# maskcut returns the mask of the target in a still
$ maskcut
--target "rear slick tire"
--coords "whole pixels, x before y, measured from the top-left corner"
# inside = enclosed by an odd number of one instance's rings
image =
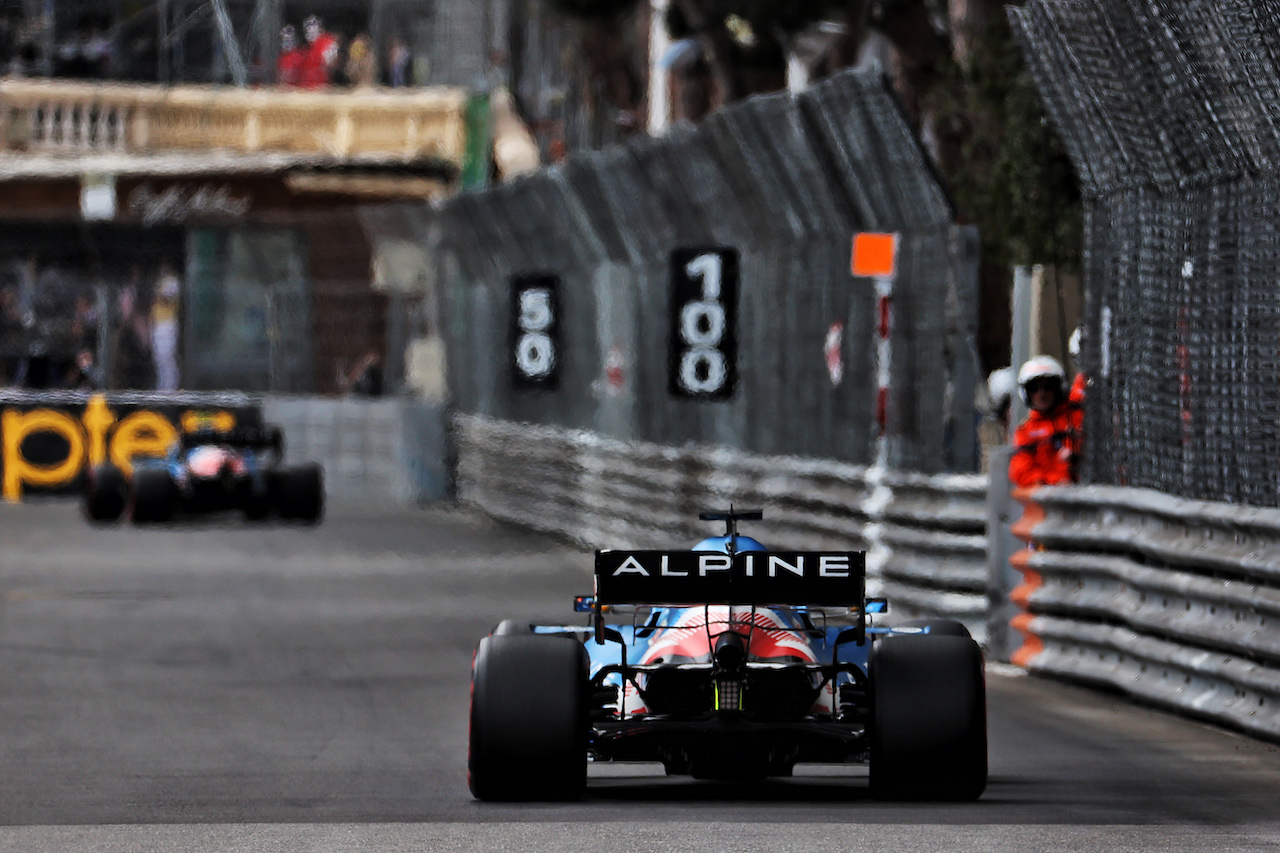
[[[584,645],[571,638],[515,633],[487,637],[480,641],[473,663],[468,764],[469,789],[477,799],[496,801],[566,801],[579,799],[585,791],[588,731],[588,660]]]
[[[275,473],[274,481],[278,512],[281,519],[299,521],[310,524],[318,523],[323,515],[324,501],[323,470],[318,463],[309,463],[279,470]]]
[[[122,471],[108,462],[90,469],[87,473],[84,506],[86,516],[93,522],[116,522],[121,518],[128,504],[128,483]]]
[[[133,523],[142,524],[155,522],[160,523],[169,521],[174,516],[176,496],[173,482],[167,470],[160,468],[143,468],[134,470],[131,484],[130,507],[130,515]]]
[[[905,800],[965,801],[977,799],[985,789],[988,773],[985,689],[982,654],[975,641],[963,637],[943,635],[906,635],[878,641],[873,645],[868,663],[872,710],[870,725],[870,786],[872,795],[879,799]]]

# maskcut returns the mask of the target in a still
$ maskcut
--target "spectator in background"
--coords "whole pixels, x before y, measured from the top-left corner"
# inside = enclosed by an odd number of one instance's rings
[[[11,12],[1,12],[0,17],[0,74],[16,56],[16,24]]]
[[[371,87],[376,84],[377,64],[371,41],[368,35],[361,33],[354,38],[349,46],[348,55],[345,71],[349,84],[355,87]]]
[[[96,78],[105,78],[110,75],[114,61],[114,47],[111,36],[99,26],[95,25],[90,29],[89,34],[82,47],[82,52],[86,68],[90,76]]]
[[[412,81],[412,85],[421,86],[426,86],[431,79],[431,63],[429,55],[425,52],[421,52],[417,55],[411,57]]]
[[[1082,449],[1083,427],[1083,409],[1068,397],[1065,372],[1060,363],[1050,356],[1040,355],[1027,361],[1018,372],[1019,393],[1031,410],[1027,418],[1017,429],[1014,439],[1015,449],[1009,464],[1010,479],[1018,488],[1026,488],[1075,482],[1078,457]]]
[[[91,352],[97,352],[99,325],[99,313],[94,294],[90,292],[82,292],[76,295],[74,312],[70,333],[72,347],[76,350],[87,350]]]
[[[58,388],[74,360],[72,333],[74,322],[75,297],[79,289],[73,273],[56,262],[47,263],[42,268],[33,256],[30,262],[36,284],[32,293],[27,342],[28,365],[25,386],[34,389]]]
[[[22,382],[25,372],[25,331],[16,287],[5,286],[0,289],[0,385],[15,386]]]
[[[100,390],[104,388],[103,374],[102,370],[95,362],[93,353],[89,350],[82,350],[77,353],[72,367],[67,376],[64,387],[75,390]]]
[[[150,333],[146,316],[139,303],[138,291],[141,275],[140,269],[135,266],[131,281],[121,288],[119,295],[117,326],[113,340],[111,364],[113,371],[111,386],[117,389],[151,389],[154,384],[149,343]]]
[[[1083,405],[1087,395],[1088,379],[1085,373],[1079,368],[1082,333],[1082,329],[1078,326],[1069,339],[1068,346],[1072,367],[1077,371],[1071,387],[1069,396],[1072,402]]]
[[[87,68],[82,49],[86,37],[83,30],[78,29],[54,45],[53,56],[53,75],[59,77],[82,78],[87,76]]]
[[[295,29],[292,25],[286,25],[281,32],[281,49],[277,60],[276,73],[276,81],[278,85],[289,87],[299,86],[301,82],[301,71],[306,55],[299,45]]]
[[[304,34],[307,44],[304,57],[300,70],[300,87],[312,89],[324,88],[331,84],[339,60],[340,48],[336,36],[324,30],[320,19],[313,15],[308,17],[304,23]]]
[[[409,50],[399,38],[393,36],[390,41],[387,54],[388,58],[389,82],[390,86],[397,88],[409,85],[408,71],[412,58]]]
[[[155,388],[161,391],[176,391],[179,387],[178,346],[178,324],[180,281],[169,261],[163,261],[159,268],[151,310],[151,340],[156,379]]]
[[[987,383],[992,416],[1000,426],[1007,438],[1010,420],[1012,397],[1016,387],[1016,378],[1012,367],[1004,367],[992,372],[988,377]]]
[[[355,395],[375,397],[383,395],[383,377],[382,358],[377,348],[370,348],[346,375],[344,382],[344,390]]]
[[[987,378],[985,398],[975,394],[977,409],[980,413],[977,428],[981,453],[981,469],[984,473],[990,470],[990,454],[993,449],[1007,445],[1010,437],[1011,398],[1016,388],[1016,375],[1011,367],[1005,367],[991,372]]]

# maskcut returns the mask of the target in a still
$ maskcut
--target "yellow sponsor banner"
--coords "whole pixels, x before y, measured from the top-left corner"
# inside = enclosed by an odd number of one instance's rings
[[[56,394],[46,401],[35,396],[11,401],[0,400],[0,479],[4,501],[19,502],[27,490],[64,491],[76,485],[84,469],[109,461],[130,473],[133,458],[143,456],[155,457],[164,456],[181,433],[205,430],[228,431],[239,425],[260,424],[259,407],[247,401],[209,405],[188,395],[173,400],[125,397],[113,400],[99,393],[78,399]]]

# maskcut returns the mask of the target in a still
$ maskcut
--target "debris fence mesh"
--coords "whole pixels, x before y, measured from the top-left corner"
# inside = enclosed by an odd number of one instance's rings
[[[1090,483],[1147,487],[1183,497],[1268,506],[1280,504],[1280,234],[1280,122],[1274,109],[1280,98],[1280,3],[1258,0],[1221,0],[1190,4],[1168,0],[1035,0],[1009,13],[1046,107],[1077,168],[1087,202],[1085,259],[1086,299],[1082,363],[1091,380],[1086,411],[1087,449],[1081,476]]]
[[[849,71],[801,93],[758,97],[668,134],[581,157],[512,184],[455,198],[438,211],[432,224],[443,260],[439,283],[454,401],[462,413],[593,431],[615,439],[648,441],[669,446],[704,443],[750,451],[873,463],[877,450],[877,332],[880,318],[874,283],[850,272],[851,237],[858,232],[898,233],[898,266],[893,287],[886,462],[901,471],[974,471],[979,462],[974,433],[976,242],[971,230],[954,227],[951,209],[880,73]],[[737,385],[725,396],[683,397],[673,392],[671,342],[680,317],[673,295],[673,258],[710,248],[736,260],[736,322],[731,330],[701,330],[710,339],[735,338],[726,358],[736,372]],[[513,382],[511,349],[527,340],[512,289],[529,279],[555,283],[556,383]],[[709,298],[686,306],[704,312]]]

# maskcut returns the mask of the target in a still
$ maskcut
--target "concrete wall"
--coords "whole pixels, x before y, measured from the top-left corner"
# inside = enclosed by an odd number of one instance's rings
[[[281,426],[285,434],[287,462],[317,461],[324,466],[327,497],[332,501],[413,503],[445,499],[450,494],[452,478],[446,439],[444,405],[405,398],[331,398],[300,396],[269,396],[262,400],[263,421]]]

